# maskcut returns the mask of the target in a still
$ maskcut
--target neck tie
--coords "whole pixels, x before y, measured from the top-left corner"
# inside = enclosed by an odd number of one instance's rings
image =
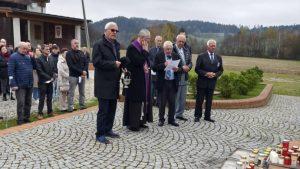
[[[214,54],[212,53],[210,53],[210,58],[212,64],[214,60]]]

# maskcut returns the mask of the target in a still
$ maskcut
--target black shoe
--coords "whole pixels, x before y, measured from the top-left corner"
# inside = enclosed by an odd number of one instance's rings
[[[84,106],[85,107],[80,107],[80,110],[83,110],[88,108]]]
[[[25,119],[24,118],[23,123],[30,123],[30,120],[29,119]]]
[[[159,120],[158,126],[162,127],[164,124],[164,122],[160,121]]]
[[[147,125],[143,124],[141,124],[140,127],[143,128],[149,128]]]
[[[108,144],[112,144],[112,142],[110,142],[107,138],[106,140],[105,136],[101,136],[97,137],[96,135],[96,140],[101,143]]]
[[[203,119],[206,121],[214,123],[215,121],[215,120],[208,118],[210,119]]]
[[[180,125],[174,121],[175,122],[170,122],[167,124],[177,127]]]
[[[120,135],[116,133],[115,133],[112,131],[111,131],[107,133],[106,134],[105,136],[113,138],[120,138]]]
[[[128,127],[129,130],[132,131],[136,132],[139,131],[139,128],[133,127]]]
[[[3,94],[3,101],[7,101],[7,99],[6,94]]]
[[[179,117],[181,116],[175,118],[183,121],[188,121],[188,119],[183,117]]]
[[[73,110],[68,109],[67,112],[71,113],[71,112],[75,111]]]
[[[200,122],[200,118],[196,118],[195,117],[194,122]]]
[[[10,95],[10,100],[15,100],[15,97],[14,99],[13,94]]]
[[[1,115],[0,118],[0,120],[3,120],[4,119]]]

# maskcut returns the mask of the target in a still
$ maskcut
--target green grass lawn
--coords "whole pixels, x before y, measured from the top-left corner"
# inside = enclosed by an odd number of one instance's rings
[[[285,95],[294,96],[300,96],[300,75],[294,74],[288,74],[270,73],[264,73],[263,78],[263,82],[267,84],[273,84],[273,94]],[[230,70],[225,70],[224,73],[228,73],[232,72],[237,73],[240,71]]]
[[[257,66],[264,71],[264,83],[273,84],[273,93],[281,95],[300,96],[300,61],[292,60],[266,59],[268,58],[243,57],[237,56],[222,56],[225,73],[228,72],[238,72]],[[198,54],[193,54],[192,59],[194,66],[196,61]],[[122,50],[121,53],[125,56],[127,50]]]

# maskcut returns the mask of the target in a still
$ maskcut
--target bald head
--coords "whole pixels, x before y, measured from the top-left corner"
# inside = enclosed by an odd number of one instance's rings
[[[162,37],[158,35],[158,36],[155,37],[155,46],[158,47],[162,47]]]

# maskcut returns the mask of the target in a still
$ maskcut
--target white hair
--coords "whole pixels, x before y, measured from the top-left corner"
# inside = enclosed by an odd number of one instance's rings
[[[213,39],[209,39],[207,42],[207,46],[210,46],[208,45],[212,43],[216,44],[216,41]]]
[[[108,22],[105,26],[105,28],[103,29],[107,30],[112,27],[114,26],[118,27],[116,23],[114,22]]]
[[[178,34],[180,35],[177,35],[176,40],[178,40],[180,38],[184,38],[186,42],[186,36],[182,34]]]
[[[173,43],[170,41],[165,41],[163,45],[163,49],[164,48],[170,47],[173,48]]]
[[[28,47],[28,46],[27,42],[23,42],[23,41],[19,43],[18,46],[19,47]]]
[[[1,39],[0,42],[2,42],[6,43],[6,40],[5,39]]]
[[[139,32],[138,37],[150,37],[150,31],[147,29],[141,29]]]

